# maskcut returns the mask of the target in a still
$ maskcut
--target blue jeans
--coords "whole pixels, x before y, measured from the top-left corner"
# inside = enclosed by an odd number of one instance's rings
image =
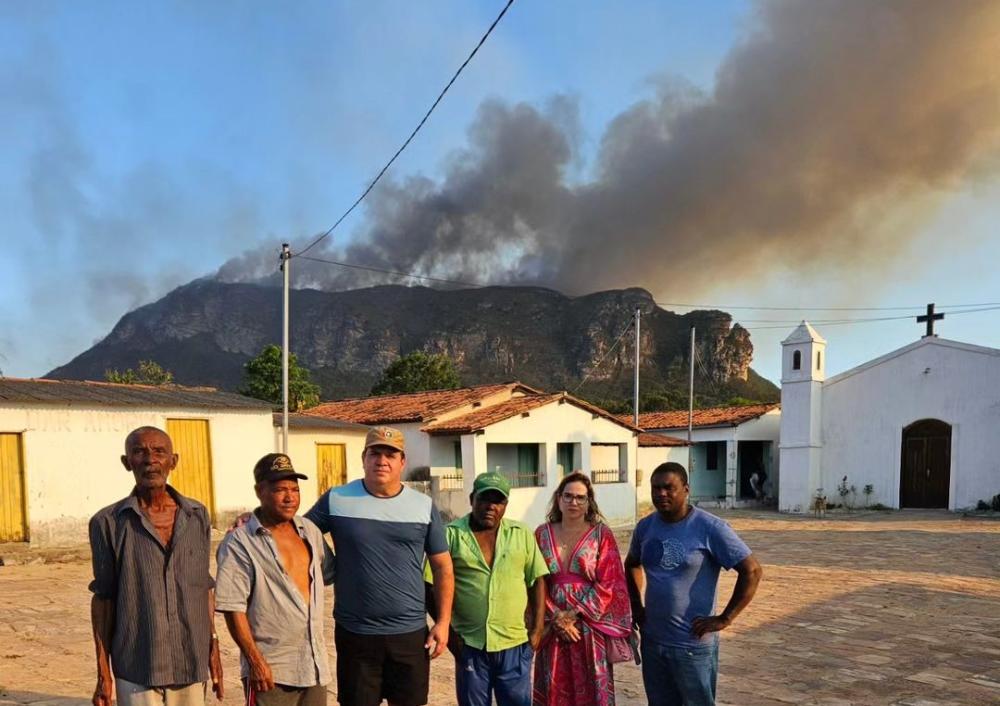
[[[519,646],[496,652],[487,652],[464,645],[456,664],[456,686],[458,706],[491,706],[494,693],[498,706],[530,706],[532,697],[531,682],[533,651],[528,642]]]
[[[656,643],[643,637],[641,644],[642,668],[643,681],[649,706],[714,706],[718,668],[718,637],[709,642],[695,647],[670,646]]]

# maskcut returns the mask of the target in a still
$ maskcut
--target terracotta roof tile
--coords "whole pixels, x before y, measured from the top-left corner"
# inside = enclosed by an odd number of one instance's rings
[[[693,427],[707,427],[731,425],[737,425],[757,418],[781,406],[777,403],[697,409],[693,411]],[[647,412],[639,415],[639,426],[645,429],[675,429],[686,428],[688,424],[688,411],[684,410],[664,412]],[[631,415],[622,415],[631,420]]]
[[[641,447],[685,447],[689,445],[686,440],[654,433],[644,432],[639,435],[638,444]]]
[[[635,431],[638,431],[630,422],[622,420],[602,409],[563,392],[552,394],[540,394],[521,397],[486,407],[462,416],[430,424],[422,428],[426,433],[439,435],[446,434],[463,434],[475,432],[496,423],[529,411],[561,400]]]
[[[368,425],[429,421],[438,415],[462,406],[476,402],[505,390],[520,391],[530,395],[540,394],[538,390],[516,382],[454,389],[348,399],[323,403],[307,410],[307,415],[325,417]]]

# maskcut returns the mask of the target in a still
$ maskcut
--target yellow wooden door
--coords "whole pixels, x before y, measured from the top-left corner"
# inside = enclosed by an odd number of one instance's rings
[[[20,433],[0,433],[0,542],[20,542],[27,541],[26,511],[25,504],[23,458]]]
[[[174,453],[179,456],[177,465],[169,477],[170,484],[181,494],[199,501],[208,509],[211,518],[214,522],[214,498],[211,459],[211,451],[208,420],[198,419],[167,419],[167,431],[172,440]]]
[[[331,487],[346,484],[347,480],[346,457],[346,448],[344,444],[316,444],[317,452],[317,467],[318,489],[320,495]]]

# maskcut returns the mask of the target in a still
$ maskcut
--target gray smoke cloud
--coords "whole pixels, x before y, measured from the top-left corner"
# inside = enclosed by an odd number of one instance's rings
[[[579,131],[573,101],[559,97],[544,107],[491,101],[482,105],[468,133],[468,146],[451,157],[441,182],[418,176],[383,182],[366,201],[367,221],[349,247],[316,248],[310,254],[376,267],[473,282],[544,284],[571,293],[628,285],[704,291],[721,276],[759,276],[775,265],[875,266],[905,249],[909,233],[891,215],[930,207],[936,198],[971,181],[995,177],[1000,134],[1000,4],[991,0],[891,0],[877,3],[851,0],[844,2],[762,2],[747,37],[727,55],[710,96],[663,80],[654,96],[626,109],[607,126],[589,180],[576,183],[566,177],[578,155]],[[296,283],[334,289],[387,281],[383,275],[296,261]],[[274,271],[273,253],[249,252],[223,265],[218,276],[227,280],[255,279]]]

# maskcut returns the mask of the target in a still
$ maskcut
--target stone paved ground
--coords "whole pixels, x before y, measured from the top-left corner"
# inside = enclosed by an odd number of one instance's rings
[[[719,702],[732,706],[763,706],[772,704],[939,706],[1000,705],[1000,521],[965,519],[944,513],[910,512],[833,517],[822,521],[748,512],[724,514],[755,550],[765,569],[765,579],[755,601],[723,638]],[[89,629],[87,584],[90,566],[78,560],[68,563],[0,567],[0,706],[31,703],[40,706],[85,705],[93,688],[92,646]],[[644,704],[638,669],[630,666],[617,671],[619,704]],[[432,705],[451,704],[451,660],[446,657],[434,662]],[[234,643],[222,636],[228,675],[226,704],[239,704]],[[728,597],[734,577],[725,575],[720,591]]]

